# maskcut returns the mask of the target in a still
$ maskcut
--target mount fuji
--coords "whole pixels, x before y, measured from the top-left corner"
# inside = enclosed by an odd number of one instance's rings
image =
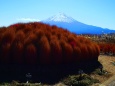
[[[103,28],[95,26],[85,24],[80,22],[76,20],[71,17],[68,16],[63,13],[58,13],[58,14],[51,17],[45,20],[41,21],[41,22],[52,25],[56,25],[56,26],[64,28],[70,31],[71,32],[78,34],[101,34],[105,33],[106,34],[111,33],[115,33],[115,30],[111,30],[107,28]]]

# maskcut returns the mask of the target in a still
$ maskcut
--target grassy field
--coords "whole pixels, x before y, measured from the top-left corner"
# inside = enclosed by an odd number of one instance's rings
[[[93,78],[94,79],[99,80],[98,84],[99,83],[102,84],[103,83],[110,78],[115,75],[115,63],[114,65],[115,61],[115,57],[114,56],[100,55],[98,59],[99,62],[103,65],[103,69],[104,73],[103,74],[99,74],[99,69],[97,69],[91,73],[86,75],[88,75],[89,78],[89,76]],[[18,83],[18,81],[11,81],[13,82],[9,83],[4,82],[6,83],[1,83],[1,85],[0,86],[65,86],[63,82],[63,78],[62,80],[56,83],[54,84],[56,85],[46,85],[48,84],[38,82],[34,83]],[[71,77],[75,77],[75,78],[80,75],[70,75]],[[65,77],[66,81],[68,77]],[[99,86],[97,85],[92,85],[95,86]],[[74,86],[73,84],[72,86]],[[77,86],[79,86],[78,84]],[[85,86],[84,84],[83,86]],[[70,80],[71,82],[71,79]]]

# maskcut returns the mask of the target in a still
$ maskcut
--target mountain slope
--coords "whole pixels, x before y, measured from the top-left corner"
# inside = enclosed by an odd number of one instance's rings
[[[115,30],[112,30],[99,27],[90,25],[87,25],[76,20],[71,17],[69,17],[62,13],[58,13],[58,14],[51,17],[47,19],[42,21],[42,22],[52,25],[58,25],[56,26],[64,28],[74,33],[81,34],[97,34],[110,33],[114,33],[115,31]]]
[[[44,21],[51,22],[51,21],[58,22],[62,22],[71,23],[75,21],[77,20],[75,20],[71,17],[69,17],[62,13],[59,13],[51,17]]]

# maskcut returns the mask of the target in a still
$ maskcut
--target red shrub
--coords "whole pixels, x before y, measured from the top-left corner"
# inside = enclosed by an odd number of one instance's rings
[[[73,47],[73,62],[80,62],[82,53],[80,48],[78,47]]]
[[[52,63],[54,64],[58,64],[62,63],[62,49],[60,45],[58,40],[55,39],[50,41],[51,53]]]
[[[115,49],[114,51],[115,44],[113,43],[109,43],[103,42],[105,43],[98,43],[100,50],[100,52],[106,54],[110,54],[110,53],[114,55],[115,51],[114,53]]]
[[[21,30],[19,30],[16,34],[16,36],[14,42],[19,42],[24,43],[25,35],[23,31]]]
[[[99,48],[96,44],[85,38],[81,36],[78,36],[72,33],[71,33],[67,30],[65,30],[56,26],[52,26],[45,24],[37,22],[33,22],[35,23],[20,23],[12,25],[8,27],[2,28],[0,28],[0,63],[9,63],[11,60],[11,63],[20,64],[39,64],[37,63],[45,65],[48,64],[56,64],[71,63],[75,62],[74,63],[85,61],[83,62],[92,61],[96,61],[98,60],[99,52],[100,54]],[[101,52],[107,53],[111,51],[113,53],[115,53],[114,45],[107,44],[103,43],[105,44],[99,44]]]
[[[38,47],[39,45],[40,49],[39,55],[40,53],[39,58],[41,63],[44,64],[50,64],[51,63],[50,52],[51,50],[50,45],[46,36],[42,36],[42,39],[41,37]]]
[[[23,59],[24,55],[23,57],[24,48],[24,44],[20,42],[15,42],[12,44],[11,51],[11,55],[10,53],[11,59],[11,63],[20,64],[24,63],[24,57]]]
[[[91,43],[88,47],[87,45],[87,49],[90,56],[88,59],[90,60],[88,61],[93,60],[95,52],[95,50],[93,49],[95,49]]]
[[[73,35],[69,35],[68,38],[68,42],[75,41],[75,39]]]
[[[80,60],[84,61],[88,61],[90,57],[89,52],[87,48],[87,44],[86,46],[85,43],[80,46],[81,52],[82,53],[81,56],[82,59]]]
[[[112,52],[114,56],[115,54],[115,43],[112,47]]]
[[[11,44],[10,43],[6,43],[1,45],[0,54],[1,52],[0,58],[0,62],[4,64],[6,64],[10,62],[10,56],[9,58],[10,54],[10,50]]]
[[[52,36],[50,32],[47,31],[45,34],[45,35],[47,38],[49,42],[51,40],[51,36]]]
[[[100,50],[97,44],[93,43],[92,46],[94,53],[93,54],[93,58],[95,61],[98,60],[98,57],[100,53]]]
[[[45,35],[43,31],[41,30],[36,30],[36,32],[35,33],[39,41],[41,38],[41,37]]]
[[[37,36],[33,33],[29,33],[26,38],[24,42],[26,43],[24,44],[36,43],[37,41]]]
[[[15,32],[14,34],[13,30],[9,30],[9,29],[3,33],[1,38],[0,49],[1,62],[5,63],[9,62],[10,56],[10,48],[13,41],[15,37]]]
[[[7,29],[3,34],[1,43],[3,44],[8,43],[12,43],[13,39],[14,41],[15,36],[15,32],[13,30]]]
[[[62,47],[63,59],[63,63],[69,63],[70,62],[71,63],[73,59],[72,58],[73,51],[72,46],[64,41],[60,41],[61,47]]]
[[[36,47],[32,44],[31,44],[27,45],[27,46],[25,50],[25,62],[28,64],[36,64],[37,62],[37,51]]]

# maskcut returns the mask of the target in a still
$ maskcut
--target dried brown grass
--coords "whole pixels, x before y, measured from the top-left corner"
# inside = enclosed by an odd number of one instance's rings
[[[109,73],[106,75],[100,75],[102,76],[95,74],[90,75],[93,77],[94,77],[94,78],[99,80],[101,84],[102,83],[106,81],[110,78],[115,75],[115,66],[110,62],[115,62],[115,56],[114,56],[100,55],[98,59],[98,60],[103,66],[103,70],[105,70]]]

